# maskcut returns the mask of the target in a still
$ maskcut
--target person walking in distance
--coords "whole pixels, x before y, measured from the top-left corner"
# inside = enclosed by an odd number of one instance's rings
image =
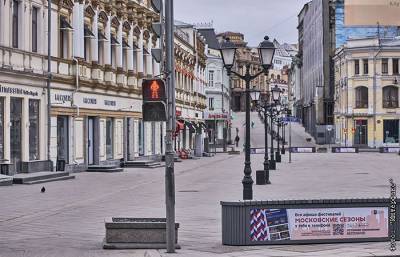
[[[238,147],[240,139],[239,135],[236,135],[235,140],[236,147]]]

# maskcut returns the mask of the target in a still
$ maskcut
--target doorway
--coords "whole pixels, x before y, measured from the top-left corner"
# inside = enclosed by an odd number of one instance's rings
[[[88,138],[88,165],[93,165],[94,163],[94,132],[95,118],[93,117],[88,117]]]
[[[10,102],[10,121],[11,125],[10,130],[10,153],[11,161],[14,165],[14,168],[17,173],[20,169],[21,156],[22,150],[21,141],[22,137],[21,132],[22,126],[21,128],[22,112],[22,98],[11,97]]]
[[[127,160],[130,161],[134,160],[134,119],[132,118],[127,118],[127,156]]]
[[[366,120],[356,120],[355,123],[355,130],[354,141],[354,145],[359,146],[368,146],[368,121]]]
[[[63,160],[66,162],[64,163],[69,163],[69,127],[68,116],[57,116],[57,160]]]

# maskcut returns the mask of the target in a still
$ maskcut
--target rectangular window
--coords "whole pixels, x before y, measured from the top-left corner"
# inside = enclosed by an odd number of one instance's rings
[[[388,74],[388,59],[386,58],[384,59],[382,59],[382,74]]]
[[[4,159],[4,98],[1,98],[0,96],[0,159]]]
[[[106,158],[109,159],[113,159],[113,119],[111,118],[107,118],[106,121]]]
[[[214,86],[214,71],[209,71],[209,86],[212,87]]]
[[[60,47],[59,51],[60,51],[59,57],[61,58],[65,58],[66,56],[64,54],[65,44],[64,46],[65,36],[65,32],[62,30],[60,30],[60,36],[59,41]]]
[[[369,71],[368,66],[368,59],[364,59],[363,62],[363,73],[364,75],[368,75]]]
[[[37,52],[38,40],[37,36],[38,34],[38,8],[34,7],[32,9],[32,52]]]
[[[209,98],[209,110],[214,110],[214,98]]]
[[[18,16],[19,4],[18,0],[13,0],[12,25],[12,45],[14,48],[18,48],[18,37],[19,27],[18,29],[19,23]]]
[[[38,160],[39,158],[39,110],[40,108],[39,104],[39,100],[31,99],[29,99],[29,159],[32,160]]]
[[[399,143],[399,120],[385,120],[383,121],[384,133],[384,143]]]
[[[359,60],[355,60],[355,75],[359,75],[360,73],[360,67]]]
[[[399,59],[395,58],[397,59],[393,59],[393,74],[399,74]]]

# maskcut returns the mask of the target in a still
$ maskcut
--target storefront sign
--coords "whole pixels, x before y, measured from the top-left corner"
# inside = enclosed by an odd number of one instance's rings
[[[250,238],[252,242],[260,241],[301,240],[326,240],[333,239],[337,240],[346,239],[355,239],[388,238],[388,207],[362,207],[360,208],[343,208],[299,209],[262,209],[254,208],[250,210]]]
[[[75,107],[76,106],[81,108],[96,109],[106,110],[121,111],[130,111],[141,112],[142,106],[142,102],[138,99],[134,99],[126,97],[120,97],[112,96],[97,94],[91,94],[79,92],[74,93],[70,91],[65,91],[61,90],[53,89],[51,99],[52,103],[56,106],[65,107],[71,107],[73,101]]]
[[[332,147],[332,153],[358,153],[358,148],[354,147]]]
[[[250,148],[250,153],[253,154],[264,154],[265,152],[265,148]]]
[[[19,95],[34,96],[34,97],[39,95],[37,91],[33,91],[32,89],[26,89],[18,87],[12,87],[0,85],[0,93],[8,94],[13,95]]]
[[[396,248],[396,220],[397,200],[397,187],[393,179],[391,178],[389,179],[390,187],[390,214],[389,221],[391,225],[390,239],[391,241],[390,250],[395,252]]]
[[[228,119],[228,114],[224,113],[205,113],[204,115],[205,119]]]
[[[293,153],[315,153],[316,151],[315,147],[291,147],[290,150]]]

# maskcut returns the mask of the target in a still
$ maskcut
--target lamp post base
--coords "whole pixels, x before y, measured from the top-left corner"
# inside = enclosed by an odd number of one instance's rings
[[[275,160],[271,158],[269,161],[269,170],[276,170],[276,164]]]
[[[275,157],[276,155],[276,161],[277,163],[281,163],[281,155],[279,150],[277,151]]]
[[[257,170],[256,173],[256,185],[265,185],[267,183],[266,178],[266,172],[263,170]]]

